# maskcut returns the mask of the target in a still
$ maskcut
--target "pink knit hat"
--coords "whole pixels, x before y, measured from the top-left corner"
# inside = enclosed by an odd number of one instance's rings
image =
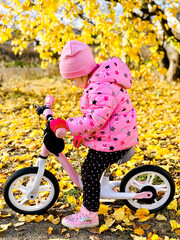
[[[89,46],[79,41],[73,40],[72,40],[65,45],[62,51],[60,61],[60,72],[63,78],[72,79],[70,78],[75,78],[87,75],[96,67],[95,59],[94,59],[93,55]]]

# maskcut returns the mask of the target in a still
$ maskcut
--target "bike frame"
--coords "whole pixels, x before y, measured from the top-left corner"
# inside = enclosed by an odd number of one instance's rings
[[[119,187],[121,182],[119,181],[109,181],[109,176],[110,172],[108,168],[108,172],[104,172],[101,178],[100,182],[101,186],[100,193],[100,198],[103,199],[136,199],[151,198],[153,194],[150,192],[133,193],[125,192],[117,192],[113,190],[114,188]],[[38,171],[36,176],[34,180],[34,186],[29,190],[28,195],[28,199],[32,199],[36,198],[36,195],[38,191],[45,169],[45,159],[49,156],[49,152],[46,147],[43,143],[41,150],[40,156],[37,160],[35,166],[38,167]],[[81,180],[81,177],[77,173],[71,164],[62,152],[60,153],[59,153],[58,157],[54,155],[57,159],[63,168],[67,173],[72,181],[79,187],[83,190],[83,184]],[[53,96],[47,96],[45,99],[45,105],[43,106],[47,106],[50,110],[54,102],[54,100]],[[51,109],[48,114],[50,114],[50,118],[52,121],[53,117]],[[48,120],[49,115],[45,116],[43,112],[43,111],[39,114],[39,115],[43,113],[44,118]],[[131,158],[133,154],[131,152],[130,158]],[[44,110],[45,108],[42,109]]]
[[[149,192],[134,193],[124,192],[117,192],[113,190],[115,188],[120,186],[121,181],[109,181],[109,177],[107,173],[103,173],[100,182],[101,185],[100,196],[101,199],[136,199],[151,198],[153,193]],[[37,159],[35,166],[38,167],[38,171],[36,176],[34,180],[34,185],[30,190],[27,196],[31,199],[35,198],[36,195],[38,191],[40,183],[44,173],[45,169],[45,159],[49,156],[49,152],[43,143],[41,150],[40,156],[43,156]],[[80,175],[78,174],[77,173],[71,164],[68,160],[63,153],[60,153],[58,157],[54,155],[57,159],[63,168],[67,173],[72,181],[79,187],[83,190],[83,186]]]

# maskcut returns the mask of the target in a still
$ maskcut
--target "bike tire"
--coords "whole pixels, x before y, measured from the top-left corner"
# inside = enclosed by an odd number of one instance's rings
[[[131,209],[135,211],[141,208],[145,208],[149,210],[149,212],[156,212],[161,210],[165,208],[173,199],[175,192],[175,185],[173,180],[169,172],[168,172],[164,169],[158,166],[150,165],[144,165],[133,169],[126,174],[122,180],[121,184],[120,185],[120,191],[123,192],[134,192],[129,189],[132,184],[134,178],[137,183],[136,177],[137,178],[144,174],[144,176],[153,176],[153,181],[155,181],[155,177],[153,175],[157,175],[157,179],[161,178],[167,186],[167,190],[163,197],[159,200],[157,200],[158,198],[158,193],[162,191],[156,191],[154,198],[153,200],[152,198],[152,203],[146,203],[146,199],[144,204],[143,201],[144,200],[130,199],[124,200],[126,205]],[[161,187],[162,189],[161,185],[149,184],[143,186],[143,183],[141,188],[140,186],[139,192],[143,191],[143,187],[145,187],[146,191],[151,191],[152,188],[153,192],[154,192],[153,188],[156,190],[157,187],[154,186],[160,186],[159,190]],[[140,203],[137,202],[139,201]]]
[[[19,195],[22,194],[22,199],[24,198],[25,200],[25,195],[28,190],[28,184],[27,182],[27,186],[22,185],[29,179],[29,184],[36,175],[38,171],[38,167],[28,167],[19,170],[15,172],[9,177],[5,183],[3,190],[4,199],[9,207],[16,212],[23,214],[38,215],[44,213],[48,209],[53,206],[57,199],[59,194],[59,185],[57,180],[53,174],[47,170],[44,171],[44,173],[38,193],[39,194],[37,198],[37,199],[33,201],[37,203],[36,204],[31,206],[33,200],[28,200],[23,204],[19,202],[21,198],[17,195],[16,197],[17,192],[19,192]],[[48,194],[48,190],[50,192],[45,201],[45,197],[41,198],[42,193],[44,192],[44,196]],[[29,201],[31,201],[29,206],[25,203]]]

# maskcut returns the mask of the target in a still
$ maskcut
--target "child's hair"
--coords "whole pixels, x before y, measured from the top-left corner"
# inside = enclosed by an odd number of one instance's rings
[[[89,46],[79,41],[73,40],[72,40],[65,45],[62,51],[60,61],[60,72],[63,78],[71,79],[87,75],[96,67],[96,63],[91,50]]]

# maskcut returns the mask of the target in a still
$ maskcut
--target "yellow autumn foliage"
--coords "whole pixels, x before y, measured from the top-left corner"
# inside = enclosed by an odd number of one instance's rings
[[[175,36],[171,36],[167,35],[169,28],[167,12],[171,13],[176,18],[179,0],[170,1],[166,0],[164,3],[168,11],[164,11],[163,6],[153,1],[125,0],[117,1],[113,0],[109,1],[85,0],[86,1],[76,0],[62,0],[50,1],[52,0],[23,1],[11,0],[11,1],[1,1],[2,6],[5,10],[0,15],[1,24],[0,29],[0,43],[3,43],[10,39],[15,54],[20,53],[28,46],[30,41],[35,40],[40,42],[35,48],[38,52],[42,60],[41,67],[46,68],[49,63],[53,63],[57,61],[55,55],[60,55],[62,49],[66,42],[75,39],[82,41],[88,44],[95,45],[96,59],[98,62],[112,56],[117,56],[121,58],[125,58],[135,65],[133,72],[134,77],[150,77],[150,69],[155,68],[162,74],[167,75],[167,69],[159,67],[158,61],[163,58],[164,54],[160,49],[162,42],[160,35],[160,27],[158,27],[157,21],[162,23],[166,35],[179,52],[180,45]],[[142,55],[140,54],[142,46],[149,46],[149,62],[146,64],[143,60]],[[171,25],[172,32],[177,31],[179,22]],[[141,18],[145,6],[149,6],[145,10],[146,14]],[[137,15],[138,11],[142,14]],[[149,16],[153,16],[151,20]]]

